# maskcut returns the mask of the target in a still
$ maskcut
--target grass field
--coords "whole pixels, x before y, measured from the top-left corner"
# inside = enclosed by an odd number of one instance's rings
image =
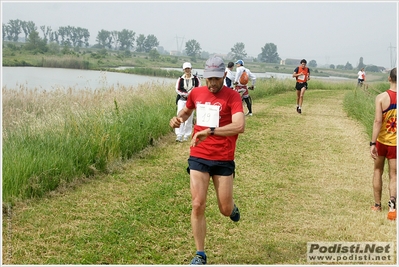
[[[387,206],[383,205],[383,213],[374,213],[370,211],[373,200],[371,183],[373,166],[369,153],[369,134],[364,125],[348,116],[344,109],[344,103],[347,99],[348,90],[332,90],[314,87],[305,94],[303,114],[299,116],[295,110],[295,90],[268,95],[269,90],[254,93],[254,116],[247,119],[246,132],[239,137],[236,158],[237,172],[234,188],[235,201],[241,210],[241,222],[235,223],[219,214],[213,187],[209,190],[206,214],[208,227],[206,246],[209,264],[306,264],[306,242],[322,241],[373,242],[396,242],[397,231],[396,223],[386,220]],[[73,183],[61,186],[44,197],[16,202],[13,206],[3,207],[3,264],[188,264],[195,251],[190,222],[190,207],[189,178],[185,170],[189,151],[188,143],[175,143],[173,134],[169,133],[110,173],[96,175],[94,179],[81,179]],[[382,203],[387,203],[387,178],[384,174],[384,187]]]

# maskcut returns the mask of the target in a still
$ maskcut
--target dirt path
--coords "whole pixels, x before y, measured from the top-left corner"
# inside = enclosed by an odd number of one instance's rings
[[[214,190],[210,186],[207,209],[208,231],[207,242],[208,256],[212,264],[306,264],[306,242],[329,241],[368,242],[377,241],[392,242],[396,240],[396,224],[386,220],[386,211],[376,214],[369,211],[373,201],[371,184],[372,162],[369,156],[368,138],[361,125],[346,116],[342,108],[342,103],[345,92],[309,90],[305,96],[302,116],[295,112],[295,92],[270,97],[254,101],[254,116],[247,119],[246,131],[239,138],[236,156],[237,174],[235,182],[235,200],[242,213],[242,220],[237,224],[233,224],[218,213]],[[188,152],[188,143],[174,143],[174,135],[170,134],[135,159],[122,166],[123,171],[104,176],[43,200],[20,203],[14,208],[12,220],[12,234],[13,263],[83,263],[81,252],[75,248],[93,250],[93,259],[88,260],[88,264],[185,264],[192,255],[194,248],[189,220],[190,200],[186,171]],[[110,252],[116,245],[109,247],[99,241],[85,246],[83,240],[92,240],[96,234],[108,236],[107,230],[115,227],[136,229],[136,235],[131,236],[129,230],[120,241],[127,251]],[[6,264],[10,246],[3,241],[3,256]],[[147,224],[126,215],[130,211],[135,213],[134,218],[149,217]],[[7,241],[7,220],[3,219],[3,239]],[[157,217],[177,219],[170,226]],[[154,254],[162,250],[161,257],[146,256],[149,250]],[[387,203],[386,186],[384,186],[383,203]],[[162,216],[157,212],[158,208],[162,210]]]

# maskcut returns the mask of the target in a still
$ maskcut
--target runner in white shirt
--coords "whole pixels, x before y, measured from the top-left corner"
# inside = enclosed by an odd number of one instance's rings
[[[243,60],[239,60],[235,63],[236,65],[236,73],[234,82],[235,88],[235,90],[241,94],[242,93],[243,100],[245,101],[247,106],[248,110],[247,116],[252,116],[252,105],[249,99],[248,100],[249,94],[248,88],[249,89],[253,90],[256,82],[256,77],[249,69],[244,67],[244,63]],[[247,87],[246,83],[245,85],[240,83],[240,78],[244,71],[247,72],[248,76],[252,83],[252,86],[248,87]]]

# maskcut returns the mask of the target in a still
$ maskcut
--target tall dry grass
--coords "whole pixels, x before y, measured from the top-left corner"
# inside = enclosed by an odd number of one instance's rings
[[[152,144],[155,140],[171,131],[166,121],[175,113],[175,94],[173,85],[148,83],[135,87],[112,87],[94,91],[86,90],[57,90],[51,91],[29,90],[23,87],[16,89],[3,88],[3,195],[3,201],[11,201],[16,198],[26,198],[40,196],[54,189],[62,183],[68,183],[82,177],[87,177],[99,172],[108,172],[110,165],[114,162],[130,158],[133,154]]]

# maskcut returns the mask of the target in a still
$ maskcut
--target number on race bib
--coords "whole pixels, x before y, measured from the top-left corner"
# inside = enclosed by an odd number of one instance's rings
[[[197,125],[207,127],[219,127],[219,106],[211,105],[198,104],[196,112],[197,112]]]

